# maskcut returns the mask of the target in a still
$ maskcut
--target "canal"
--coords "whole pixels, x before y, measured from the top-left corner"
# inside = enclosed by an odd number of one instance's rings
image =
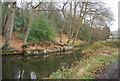
[[[2,59],[2,78],[5,79],[38,79],[45,78],[49,77],[52,73],[53,72],[55,72],[63,67],[71,67],[78,63],[77,62],[81,60],[84,55],[82,54],[81,53],[82,50],[78,50],[76,51],[70,51],[62,53],[60,52],[53,53],[44,55],[44,54],[39,55],[25,56],[17,56],[19,55],[13,56],[3,56]]]

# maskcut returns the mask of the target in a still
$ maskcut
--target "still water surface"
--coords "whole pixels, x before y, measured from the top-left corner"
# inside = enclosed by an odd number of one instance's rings
[[[83,54],[81,54],[81,50],[76,50],[78,51],[70,51],[66,53],[59,53],[58,51],[58,53],[43,55],[27,56],[3,56],[2,59],[2,78],[5,79],[39,79],[48,77],[53,73],[51,72],[55,72],[59,69],[63,67],[69,66],[67,67],[72,67],[72,65],[75,65],[83,56]]]

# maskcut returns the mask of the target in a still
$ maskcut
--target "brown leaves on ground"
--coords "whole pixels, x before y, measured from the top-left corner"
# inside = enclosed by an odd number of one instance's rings
[[[29,42],[25,43],[29,46],[28,47],[26,50],[37,49],[41,49],[41,50],[53,48],[57,48],[62,47],[56,43],[50,41],[46,41],[44,42]]]
[[[59,43],[60,38],[58,34],[57,34],[55,39],[57,43],[49,41],[41,42],[28,42],[24,44],[27,44],[28,46],[27,50],[41,49],[42,50],[46,49],[59,48],[65,46],[67,46],[66,41],[67,43],[68,37],[68,36],[63,34],[62,37],[62,43]],[[16,50],[21,51],[22,49],[21,45],[22,46],[23,45],[22,40],[21,40],[16,37],[20,34],[19,33],[15,33],[12,35],[11,44],[10,43],[11,48],[12,48]],[[2,37],[2,40],[0,40],[1,44],[0,42],[0,45],[3,46],[5,41],[5,37],[4,36],[0,36],[1,39]],[[80,40],[77,41],[78,44],[77,45],[82,43],[82,41]]]
[[[10,47],[13,48],[17,50],[22,50],[21,45],[22,47],[22,41],[18,39],[17,38],[17,34],[13,34],[11,41]],[[0,41],[0,43],[1,41],[0,46],[3,46],[5,41],[5,37],[4,36],[0,36],[0,38],[2,38]]]

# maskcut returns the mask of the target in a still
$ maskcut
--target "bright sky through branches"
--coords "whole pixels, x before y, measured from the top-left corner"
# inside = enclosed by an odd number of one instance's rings
[[[99,2],[99,1],[102,1],[102,2],[106,3],[107,6],[111,8],[111,11],[113,12],[114,18],[116,20],[113,22],[113,25],[111,26],[111,28],[110,27],[111,31],[115,31],[115,30],[118,30],[118,3],[120,0],[96,0],[97,1]],[[55,0],[55,1],[63,1],[63,0]],[[18,3],[19,3],[19,1],[21,1],[21,0],[17,0]],[[54,0],[48,0],[48,1],[54,1]],[[33,0],[33,1],[38,1],[38,0]],[[22,0],[22,1],[26,1],[26,0]],[[31,0],[27,0],[27,1],[31,1]],[[93,0],[94,2],[95,0]],[[80,0],[83,1],[83,0]],[[40,0],[41,1],[41,0]],[[77,1],[77,0],[76,0]],[[79,0],[78,0],[79,1]],[[90,0],[89,0],[90,1]],[[92,1],[92,0],[91,0]]]

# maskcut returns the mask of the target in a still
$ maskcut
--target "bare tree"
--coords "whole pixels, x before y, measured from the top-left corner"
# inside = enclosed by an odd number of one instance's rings
[[[86,3],[83,2],[83,6],[85,6],[82,8],[85,8],[81,10],[80,14],[81,12],[80,17],[79,19],[78,17],[78,21],[79,21],[81,25],[77,24],[79,25],[75,25],[77,26],[75,35],[74,39],[72,43],[73,46],[77,38],[81,27],[83,23],[84,17],[85,17],[88,4],[88,2],[84,2]],[[82,17],[81,14],[83,14]]]

